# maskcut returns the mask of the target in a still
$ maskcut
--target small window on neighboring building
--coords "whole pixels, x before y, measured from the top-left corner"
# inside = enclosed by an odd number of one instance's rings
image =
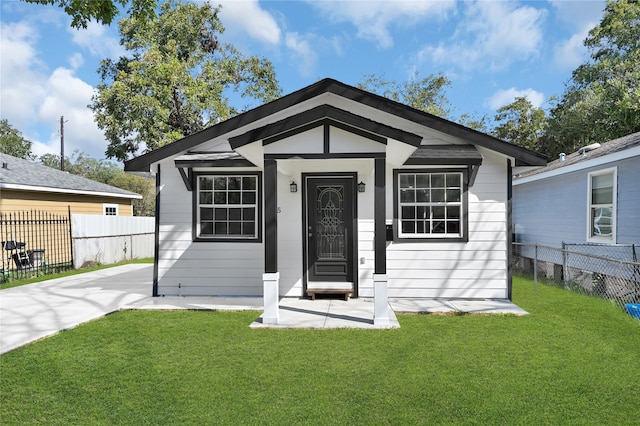
[[[414,171],[408,172],[396,171],[396,195],[398,228],[397,233],[398,238],[417,239],[442,239],[463,240],[467,238],[466,211],[467,207],[465,181],[465,172],[451,171]]]
[[[616,168],[589,173],[589,194],[588,229],[588,239],[597,242],[606,242],[615,243],[616,205],[617,181]]]
[[[117,216],[118,214],[118,205],[116,204],[103,204],[103,214],[106,215],[113,216]]]
[[[231,240],[259,240],[260,198],[260,183],[258,174],[217,174],[213,175],[197,175],[197,194],[195,218],[196,222],[196,239]]]

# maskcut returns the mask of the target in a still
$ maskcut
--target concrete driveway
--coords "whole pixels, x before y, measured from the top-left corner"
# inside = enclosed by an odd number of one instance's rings
[[[21,346],[121,309],[151,296],[153,267],[149,264],[132,264],[50,280],[0,291],[0,353],[4,353]]]

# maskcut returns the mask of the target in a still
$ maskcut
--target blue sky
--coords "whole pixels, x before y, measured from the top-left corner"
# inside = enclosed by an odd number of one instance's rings
[[[246,55],[265,56],[273,62],[284,95],[329,76],[355,86],[370,73],[403,83],[417,71],[423,76],[442,72],[453,82],[446,92],[454,115],[468,114],[492,117],[500,106],[510,103],[517,96],[526,95],[534,105],[545,107],[550,96],[561,93],[573,70],[588,57],[582,43],[589,29],[601,22],[605,2],[592,0],[512,1],[332,1],[213,1],[223,6],[220,17],[226,29],[220,41],[232,44]],[[33,150],[36,155],[60,152],[59,120],[62,114],[65,119],[65,154],[71,154],[76,148],[95,158],[102,159],[107,145],[87,106],[100,77],[96,72],[100,60],[109,57],[116,58],[123,53],[115,23],[108,27],[91,23],[86,30],[71,30],[69,17],[56,7],[27,4],[18,0],[0,0],[0,115],[34,142]]]

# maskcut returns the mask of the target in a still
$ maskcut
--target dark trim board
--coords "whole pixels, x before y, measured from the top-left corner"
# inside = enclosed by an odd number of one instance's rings
[[[152,290],[152,297],[158,297],[159,265],[159,249],[160,243],[159,239],[161,207],[161,167],[159,163],[157,166],[156,181],[155,219],[154,253],[153,279]]]
[[[228,139],[233,150],[256,141],[263,140],[263,144],[266,145],[316,127],[330,125],[334,126],[380,143],[385,143],[388,137],[415,146],[419,146],[422,140],[420,136],[376,122],[344,110],[325,104],[297,114],[279,121]]]
[[[151,164],[182,152],[186,152],[203,143],[224,135],[234,130],[250,125],[259,120],[315,97],[328,93],[377,109],[381,111],[416,123],[421,125],[464,140],[471,141],[476,145],[485,147],[516,159],[516,164],[531,165],[546,165],[547,157],[543,155],[517,146],[461,125],[380,96],[337,81],[332,79],[324,79],[311,85],[203,130],[155,150],[137,157],[125,162],[125,171],[150,171]]]
[[[322,153],[298,153],[276,154],[265,154],[264,159],[360,159],[383,158],[387,155],[383,152],[368,152],[370,153],[363,152],[358,153],[332,153],[328,154]]]
[[[386,213],[385,185],[386,177],[386,158],[376,158],[374,161],[374,179],[375,183],[374,194],[374,240],[375,274],[386,274],[386,223],[385,219]]]
[[[512,286],[513,264],[513,219],[512,215],[513,211],[512,200],[513,191],[512,178],[512,168],[511,161],[507,160],[507,203],[507,298],[510,302],[512,299]]]
[[[264,235],[264,259],[265,273],[273,273],[278,272],[278,234],[277,230],[278,222],[277,212],[278,208],[277,204],[277,164],[276,160],[270,159],[265,159],[264,164],[264,192],[265,190],[264,215],[265,226]]]

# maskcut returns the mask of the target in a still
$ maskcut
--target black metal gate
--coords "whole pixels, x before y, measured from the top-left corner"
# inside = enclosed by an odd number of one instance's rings
[[[4,282],[59,272],[73,268],[73,256],[71,232],[71,215],[69,210],[67,216],[54,214],[44,211],[24,211],[0,213],[0,236],[2,244],[2,274],[0,278],[0,282]]]

